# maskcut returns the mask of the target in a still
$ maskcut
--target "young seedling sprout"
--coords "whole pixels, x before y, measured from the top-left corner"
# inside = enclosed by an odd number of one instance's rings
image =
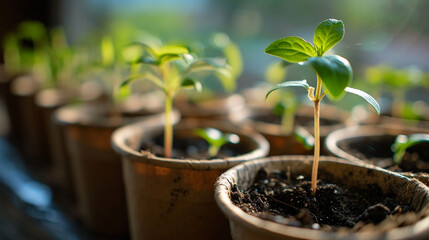
[[[156,48],[143,43],[137,43],[130,46],[136,51],[140,51],[140,55],[134,63],[145,68],[139,73],[132,76],[123,82],[121,86],[125,88],[132,80],[139,79],[148,79],[164,92],[165,96],[165,116],[164,139],[164,157],[171,158],[172,149],[173,131],[172,120],[173,100],[176,93],[182,88],[192,88],[200,92],[202,88],[200,82],[196,77],[195,73],[203,71],[208,71],[213,72],[226,78],[232,76],[230,67],[226,64],[224,59],[209,58],[205,59],[198,59],[198,57],[190,53],[186,47],[167,45],[162,47]]]
[[[396,165],[400,165],[405,154],[407,149],[423,142],[429,142],[429,134],[412,134],[408,136],[400,134],[396,137],[395,141],[391,147],[391,149],[394,153],[393,158],[394,162]]]
[[[229,133],[224,133],[217,129],[213,128],[199,128],[194,130],[194,134],[204,139],[209,145],[208,153],[210,157],[216,157],[221,147],[227,143],[237,144],[240,140],[239,136],[235,134]]]
[[[312,186],[312,194],[315,195],[317,186],[317,175],[320,151],[320,115],[320,102],[326,94],[333,100],[338,100],[347,92],[355,94],[366,100],[375,110],[379,114],[380,108],[376,100],[366,93],[360,90],[348,87],[351,83],[352,77],[352,69],[350,64],[347,59],[337,55],[333,55],[325,56],[325,53],[340,41],[344,35],[344,26],[342,20],[331,19],[320,22],[315,31],[313,44],[299,37],[293,36],[280,39],[273,42],[265,49],[265,53],[270,54],[292,63],[297,63],[308,64],[315,70],[317,79],[317,84],[315,88],[310,86],[306,80],[294,81],[287,81],[279,84],[273,88],[266,94],[266,98],[274,91],[282,88],[299,86],[305,88],[308,93],[308,97],[314,104],[314,132],[315,142],[311,184]]]

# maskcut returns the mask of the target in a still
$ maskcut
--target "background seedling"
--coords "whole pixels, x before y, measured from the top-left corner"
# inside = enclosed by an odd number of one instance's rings
[[[131,46],[140,52],[139,56],[133,63],[137,68],[142,67],[138,73],[136,73],[122,83],[121,87],[126,87],[132,81],[136,79],[145,79],[150,81],[163,91],[165,95],[165,117],[164,140],[164,156],[168,158],[171,157],[172,148],[173,130],[171,115],[173,108],[173,101],[174,97],[179,90],[183,88],[191,88],[201,92],[202,87],[200,81],[196,78],[195,73],[207,71],[221,75],[226,78],[232,77],[230,66],[226,64],[225,60],[215,58],[199,59],[197,56],[190,53],[187,48],[181,46],[167,45],[156,48],[143,43],[136,43]]]
[[[392,93],[391,112],[392,116],[410,119],[421,119],[423,114],[423,109],[419,108],[422,104],[411,103],[406,101],[406,97],[407,91],[411,90],[414,87],[424,87],[426,75],[423,71],[416,67],[412,66],[400,69],[397,69],[391,66],[385,65],[378,65],[380,66],[369,67],[366,71],[366,80],[370,83],[372,90],[376,89],[378,97],[381,97],[383,93]],[[421,100],[420,103],[424,103]]]
[[[396,165],[400,165],[405,154],[408,148],[409,148],[423,142],[429,142],[429,134],[412,134],[408,136],[404,135],[401,134],[396,137],[395,141],[391,147],[391,149],[394,153],[393,158],[394,162]]]
[[[334,19],[328,19],[320,23],[316,28],[313,41],[314,45],[299,37],[286,37],[273,42],[265,50],[266,53],[279,57],[288,62],[308,64],[315,70],[317,78],[317,83],[316,88],[310,86],[306,80],[296,81],[288,81],[279,84],[268,92],[266,98],[274,91],[282,88],[299,86],[305,88],[308,93],[308,97],[314,104],[314,135],[315,139],[314,158],[312,172],[312,192],[315,196],[317,185],[317,174],[320,151],[320,102],[326,94],[333,100],[339,100],[347,92],[355,94],[365,99],[376,111],[378,115],[380,111],[378,103],[368,94],[360,90],[348,87],[351,83],[352,77],[352,69],[349,62],[343,57],[336,55],[325,56],[325,53],[338,43],[344,37],[344,26],[342,21]]]
[[[224,133],[217,129],[213,128],[199,128],[194,130],[194,134],[204,139],[209,145],[209,147],[208,152],[210,157],[215,157],[218,153],[222,146],[228,143],[230,143],[237,144],[240,140],[239,136],[235,134],[228,133]]]

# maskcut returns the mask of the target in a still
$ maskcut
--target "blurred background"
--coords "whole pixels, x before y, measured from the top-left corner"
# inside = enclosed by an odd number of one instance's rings
[[[0,5],[1,12],[0,33],[2,40],[8,32],[14,31],[19,23],[24,20],[39,20],[48,27],[63,26],[70,43],[74,43],[96,32],[103,31],[107,32],[113,28],[122,28],[125,34],[132,27],[144,30],[163,39],[185,40],[203,39],[215,31],[225,32],[240,46],[244,61],[244,74],[239,80],[239,86],[248,86],[257,81],[262,77],[265,68],[274,58],[263,53],[263,49],[273,40],[290,35],[302,36],[306,39],[312,39],[315,28],[320,21],[329,18],[341,19],[345,24],[346,31],[345,38],[336,48],[337,53],[349,59],[355,71],[355,76],[359,76],[367,66],[382,64],[388,64],[398,68],[414,66],[426,71],[429,66],[429,54],[428,39],[429,29],[426,11],[429,3],[423,0],[399,1],[384,0],[376,1],[367,0],[357,1],[307,1],[303,2],[276,0],[265,1],[247,0],[226,1],[222,0],[185,0],[181,1],[167,0],[79,0],[69,1],[63,0],[9,1],[1,0]]]
[[[223,32],[237,45],[241,52],[243,72],[238,78],[236,93],[266,81],[267,68],[279,59],[264,53],[264,49],[274,40],[288,36],[300,36],[312,43],[314,31],[318,23],[329,18],[341,19],[345,26],[345,37],[335,48],[335,53],[347,58],[353,67],[354,78],[352,86],[370,92],[381,104],[382,112],[390,112],[394,97],[408,101],[409,105],[403,104],[403,117],[407,112],[411,118],[428,120],[429,88],[429,21],[428,17],[429,1],[421,0],[354,0],[344,1],[324,0],[295,1],[275,0],[122,0],[0,0],[0,63],[5,63],[5,47],[9,34],[16,32],[21,22],[30,20],[41,22],[48,30],[57,27],[63,28],[68,45],[75,46],[88,45],[83,49],[91,50],[91,41],[107,35],[123,46],[139,39],[139,34],[150,35],[156,37],[167,43],[205,42],[217,32]],[[45,186],[28,180],[28,176],[23,176],[20,167],[11,166],[8,170],[2,172],[0,167],[0,195],[0,239],[19,239],[10,236],[17,236],[21,239],[105,239],[95,237],[83,230],[66,216],[52,204],[52,192]],[[284,80],[296,80],[307,79],[314,82],[314,73],[308,66],[290,65]],[[0,166],[5,166],[7,159],[17,159],[21,156],[10,143],[2,138],[0,145]],[[357,97],[347,96],[338,104],[347,110],[358,104],[366,104]],[[4,127],[0,127],[1,136],[5,132]],[[23,188],[18,187],[20,182],[26,183]],[[3,123],[4,116],[0,116],[0,123]],[[40,221],[44,230],[40,231]],[[28,208],[29,204],[37,208]],[[24,214],[20,209],[27,209]],[[28,220],[30,214],[32,221]]]

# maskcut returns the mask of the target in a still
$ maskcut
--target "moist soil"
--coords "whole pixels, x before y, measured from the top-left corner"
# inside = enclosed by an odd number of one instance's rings
[[[195,136],[190,135],[188,136],[178,137],[174,135],[173,139],[173,143],[172,158],[181,159],[206,159],[204,160],[220,159],[242,155],[247,153],[251,151],[246,145],[240,142],[236,144],[227,143],[221,147],[218,154],[214,157],[210,157],[208,154],[208,143],[204,140]],[[163,142],[163,135],[160,135],[150,141],[142,143],[140,150],[149,151],[154,154],[159,157],[165,157],[163,151],[164,151]]]
[[[369,223],[376,224],[381,222],[391,215],[396,215],[405,213],[411,210],[410,206],[404,205],[394,199],[392,195],[382,195],[380,188],[376,185],[369,185],[364,189],[351,189],[342,187],[338,185],[319,181],[315,197],[311,192],[311,182],[307,180],[302,176],[297,176],[293,180],[287,172],[267,173],[264,169],[260,169],[257,174],[254,184],[247,189],[240,189],[235,185],[231,190],[231,200],[244,211],[248,213],[264,219],[292,226],[333,231],[346,228],[347,229],[358,230]]]
[[[359,137],[346,140],[339,143],[339,147],[345,151],[356,157],[376,166],[397,172],[410,172],[414,173],[429,172],[429,142],[424,142],[409,148],[404,156],[400,165],[395,165],[393,161],[393,154],[391,147],[396,138],[396,135],[384,135],[382,136],[375,136],[360,138]]]

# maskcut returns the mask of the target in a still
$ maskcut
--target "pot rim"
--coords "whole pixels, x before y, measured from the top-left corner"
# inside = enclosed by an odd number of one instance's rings
[[[126,124],[146,119],[158,119],[164,116],[164,112],[158,112],[148,113],[145,115],[138,115],[138,111],[137,111],[135,116],[128,116],[120,118],[113,118],[107,115],[102,115],[105,113],[109,113],[112,109],[105,103],[82,103],[80,104],[68,104],[57,109],[53,114],[53,118],[56,123],[63,126],[81,126],[94,127],[117,128]],[[180,118],[180,114],[174,108],[172,113],[174,121]]]
[[[189,159],[191,158],[180,159],[160,157],[156,156],[148,151],[144,151],[140,152],[134,149],[130,145],[130,141],[140,141],[142,136],[154,129],[153,126],[156,126],[161,129],[165,120],[162,120],[162,125],[159,121],[142,121],[124,126],[116,130],[112,135],[111,141],[114,149],[117,152],[125,158],[134,161],[163,167],[176,168],[198,169],[202,170],[221,169],[226,169],[248,160],[266,156],[269,151],[269,143],[261,134],[243,129],[237,128],[236,126],[227,124],[227,122],[219,120],[208,120],[186,119],[179,123],[193,129],[197,124],[201,124],[204,127],[213,127],[240,135],[254,140],[257,146],[253,151],[242,155],[220,159],[214,159],[210,160],[206,159]]]
[[[381,124],[377,125],[373,125],[353,126],[340,129],[334,131],[330,133],[327,137],[325,141],[325,146],[328,151],[333,154],[345,159],[348,159],[356,163],[363,164],[367,164],[360,159],[350,154],[343,150],[338,146],[338,142],[341,140],[357,138],[364,137],[376,136],[391,135],[398,135],[398,132],[407,132],[409,133],[414,132],[429,133],[429,130],[423,128],[413,127],[395,124]]]
[[[265,166],[265,163],[278,162],[299,161],[303,163],[312,161],[313,156],[309,155],[298,155],[294,156],[276,156],[259,159],[238,165],[228,170],[220,176],[215,184],[215,199],[218,206],[225,215],[229,218],[239,222],[247,227],[253,228],[259,231],[267,231],[285,237],[285,239],[293,238],[298,239],[337,239],[341,238],[352,239],[407,239],[412,234],[422,237],[429,232],[429,216],[425,217],[414,224],[409,226],[394,229],[384,232],[356,232],[352,233],[336,232],[329,232],[290,226],[262,219],[247,213],[237,206],[233,204],[229,196],[229,190],[227,185],[233,182],[232,178],[238,169],[246,168],[250,164],[257,166]],[[412,180],[402,175],[379,168],[357,164],[340,158],[328,156],[320,156],[320,163],[329,162],[365,168],[370,168],[410,181],[416,181],[417,184],[428,188],[416,180]]]

